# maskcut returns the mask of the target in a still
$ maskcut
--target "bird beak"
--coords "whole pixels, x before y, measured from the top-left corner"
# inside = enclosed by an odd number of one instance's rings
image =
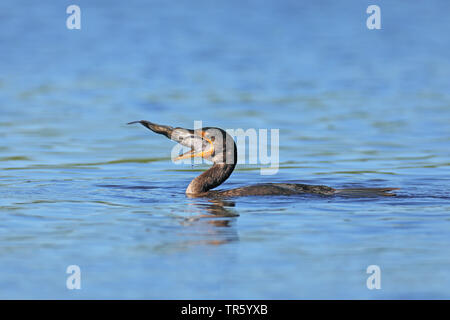
[[[161,125],[156,124],[149,121],[143,120],[139,120],[141,121],[135,121],[127,123],[128,125],[132,124],[139,123],[150,130],[156,133],[165,135],[167,138],[171,139],[172,134],[174,130],[174,128],[169,126]]]
[[[213,143],[210,139],[206,138],[206,134],[204,131],[200,131],[199,134],[202,138],[205,141],[209,143],[209,148],[207,151],[203,151],[197,152],[193,146],[191,146],[191,150],[179,156],[174,159],[176,161],[184,159],[186,159],[198,157],[207,158],[211,156],[214,152],[214,147]]]
[[[202,130],[195,130],[197,131],[181,128],[175,128],[168,126],[160,125],[144,120],[134,121],[127,124],[132,124],[139,123],[145,127],[156,133],[161,134],[172,140],[177,142],[183,145],[191,148],[191,150],[181,155],[174,159],[175,160],[187,159],[192,158],[198,157],[207,158],[214,153],[214,146],[212,141],[206,137],[206,132]],[[209,143],[209,147],[205,152],[204,150],[206,146],[207,148]],[[198,141],[200,137],[201,141]]]

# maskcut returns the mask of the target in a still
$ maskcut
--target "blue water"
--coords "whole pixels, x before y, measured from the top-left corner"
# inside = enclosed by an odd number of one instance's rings
[[[450,298],[450,46],[449,1],[158,1],[45,1],[2,0],[0,10],[0,298],[235,299],[323,299]],[[173,126],[192,127],[194,120],[203,120],[203,125],[225,128],[280,129],[280,169],[276,175],[262,176],[258,165],[240,164],[222,189],[262,182],[295,182],[344,187],[399,187],[398,196],[359,199],[315,196],[246,197],[217,202],[185,197],[185,188],[207,165],[178,165],[169,160],[174,143],[137,125],[125,126],[127,122],[142,119]],[[366,29],[366,8],[371,3],[381,7],[382,30]],[[72,3],[81,6],[81,30],[66,29],[66,7]],[[77,264],[81,270],[81,290],[66,289],[66,267]],[[378,265],[381,270],[381,290],[369,290],[366,285],[368,265]]]

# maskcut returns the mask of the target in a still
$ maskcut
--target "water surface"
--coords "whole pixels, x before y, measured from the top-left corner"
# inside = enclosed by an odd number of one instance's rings
[[[382,30],[369,31],[365,26],[367,1],[330,2],[270,1],[123,1],[76,1],[82,11],[82,30],[66,30],[65,23],[67,2],[43,1],[1,1],[0,40],[0,298],[276,299],[450,298],[450,195],[449,191],[450,155],[450,47],[447,1],[376,1],[382,10]],[[220,202],[187,198],[183,192],[191,179],[208,166],[176,165],[169,160],[173,143],[138,126],[124,125],[139,118],[173,126],[192,127],[194,120],[202,120],[204,125],[225,128],[280,128],[280,170],[275,176],[261,176],[258,165],[240,164],[222,189],[260,182],[293,182],[328,185],[334,187],[399,187],[398,197],[360,199],[301,195],[293,197],[248,197]],[[65,269],[75,263],[82,271],[82,290],[67,290]],[[382,270],[382,290],[366,289],[366,267],[376,264]]]

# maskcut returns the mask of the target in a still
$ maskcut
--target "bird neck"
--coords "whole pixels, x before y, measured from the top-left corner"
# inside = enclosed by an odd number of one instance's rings
[[[221,163],[215,163],[213,166],[191,181],[189,185],[186,190],[186,194],[200,194],[208,191],[218,186],[224,182],[230,176],[234,169],[235,163],[231,164]]]

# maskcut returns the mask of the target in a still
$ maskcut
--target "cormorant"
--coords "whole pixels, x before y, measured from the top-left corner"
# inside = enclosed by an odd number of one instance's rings
[[[378,195],[385,196],[395,196],[395,194],[390,192],[399,188],[367,188],[345,189],[335,189],[327,186],[319,185],[311,185],[292,183],[268,183],[251,185],[227,190],[211,190],[222,184],[232,174],[237,162],[237,150],[236,145],[232,137],[222,129],[213,127],[206,127],[196,130],[192,130],[178,127],[174,128],[169,126],[160,125],[144,120],[129,122],[128,124],[139,123],[156,133],[163,134],[168,138],[177,142],[185,146],[191,147],[190,151],[176,158],[175,160],[200,157],[213,162],[213,165],[207,170],[192,180],[186,190],[186,194],[191,197],[211,197],[215,198],[258,195],[256,196],[275,195],[288,195],[310,193],[310,194],[331,195],[335,195],[340,194],[344,195],[363,196]]]

